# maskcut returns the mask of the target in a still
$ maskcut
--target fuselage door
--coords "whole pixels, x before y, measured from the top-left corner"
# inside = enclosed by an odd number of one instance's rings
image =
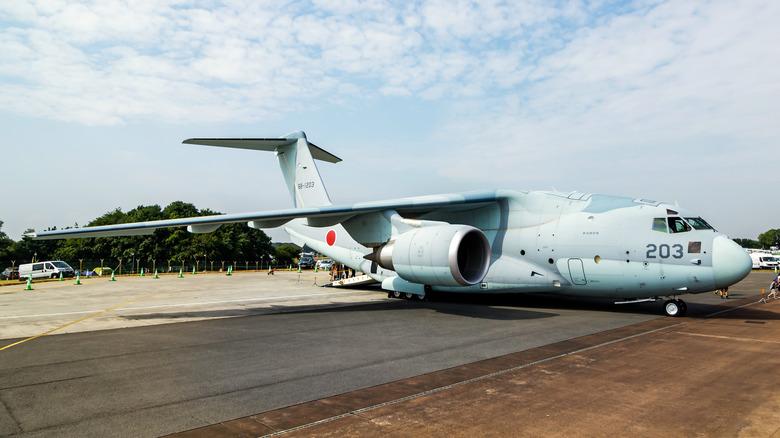
[[[568,260],[568,264],[570,275],[572,282],[576,285],[585,285],[587,282],[584,271],[583,263],[581,259],[570,258]]]

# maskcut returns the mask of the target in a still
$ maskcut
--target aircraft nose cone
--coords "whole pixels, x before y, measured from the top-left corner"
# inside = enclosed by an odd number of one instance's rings
[[[744,249],[730,239],[724,236],[718,236],[713,239],[712,259],[713,275],[716,288],[720,288],[727,287],[738,282],[747,276],[751,272],[752,266],[752,262],[750,257]]]

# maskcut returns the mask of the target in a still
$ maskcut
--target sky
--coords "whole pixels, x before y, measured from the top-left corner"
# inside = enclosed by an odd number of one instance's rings
[[[780,2],[774,1],[458,1],[309,0],[295,1],[100,0],[96,1],[0,1],[0,217],[3,232],[18,241],[25,230],[82,225],[117,208],[127,211],[141,205],[166,205],[178,200],[227,214],[292,207],[277,161],[270,153],[181,144],[191,137],[277,137],[296,130],[305,130],[310,141],[345,160],[339,164],[317,163],[333,204],[475,190],[500,189],[576,191],[669,201],[699,214],[731,238],[755,238],[762,232],[780,227],[780,203],[777,199],[780,135]],[[281,230],[270,230],[273,240],[287,239]]]

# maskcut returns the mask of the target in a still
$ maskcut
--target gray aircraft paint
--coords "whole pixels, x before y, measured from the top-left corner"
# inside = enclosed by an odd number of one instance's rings
[[[408,267],[406,279],[366,258],[378,248],[414,231],[428,227],[464,226],[480,229],[489,243],[489,266],[482,280],[468,286],[427,285],[432,291],[451,292],[527,293],[539,292],[579,296],[608,297],[627,300],[650,299],[710,291],[737,283],[749,273],[752,265],[749,255],[734,242],[711,228],[699,229],[689,226],[684,218],[699,218],[694,214],[671,204],[641,199],[574,192],[520,191],[499,190],[436,195],[366,202],[343,206],[332,205],[313,159],[337,163],[339,158],[308,142],[304,133],[299,131],[277,139],[189,139],[184,143],[269,151],[275,152],[295,207],[291,209],[91,227],[30,234],[37,239],[151,234],[157,228],[187,226],[190,232],[212,232],[223,223],[244,222],[254,228],[283,227],[294,240],[372,277],[387,290],[415,294],[425,294],[426,286],[407,279],[416,275],[416,266]],[[419,271],[436,279],[435,267],[422,266]],[[673,224],[692,229],[674,233],[669,231]],[[417,245],[419,255],[429,256],[426,245]],[[666,224],[665,231],[654,230],[655,225]]]

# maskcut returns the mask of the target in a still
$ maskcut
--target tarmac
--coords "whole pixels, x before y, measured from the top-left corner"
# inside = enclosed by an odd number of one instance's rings
[[[25,281],[0,287],[0,339],[39,336],[43,334],[62,334],[197,321],[221,317],[230,317],[281,312],[286,305],[323,307],[381,301],[385,296],[374,291],[349,291],[316,287],[328,283],[328,273],[308,271],[299,274],[295,271],[278,271],[273,275],[261,272],[236,272],[229,276],[219,272],[193,274],[184,272],[180,278],[178,273],[159,275],[157,279],[151,274],[116,277],[114,283],[105,277],[79,278],[81,285],[75,286],[76,279],[34,281],[31,291],[27,291]],[[147,318],[154,311],[155,318]]]
[[[767,285],[773,273],[755,272],[730,290],[732,295],[748,295],[741,299],[723,301],[722,309],[707,315],[692,315],[681,318],[661,318],[356,391],[175,434],[176,438],[273,436],[296,437],[394,437],[425,436],[429,437],[588,436],[779,437],[780,429],[780,302],[754,293]]]
[[[780,437],[780,323],[780,301],[759,301],[772,273],[755,272],[729,290],[733,299],[726,300],[709,293],[682,297],[690,304],[686,318],[662,317],[659,303],[617,306],[604,301],[522,296],[424,303],[389,299],[377,289],[345,290],[316,287],[313,273],[278,272],[275,276],[252,274],[167,275],[160,278],[123,277],[112,283],[104,278],[34,283],[32,291],[24,291],[24,284],[0,287],[0,436],[162,436],[178,430],[177,437],[322,436],[677,436]]]

